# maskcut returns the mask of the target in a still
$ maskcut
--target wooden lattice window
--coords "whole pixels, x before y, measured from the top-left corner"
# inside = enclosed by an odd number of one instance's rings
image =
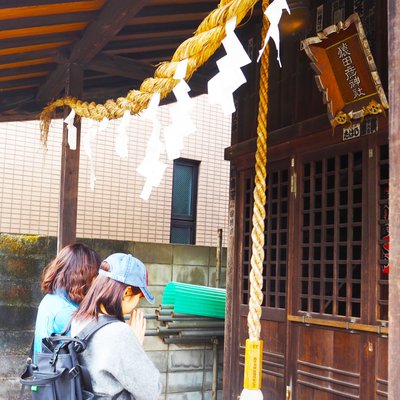
[[[254,185],[252,177],[246,177],[244,183],[244,191],[243,214],[243,235],[242,268],[242,304],[248,304],[249,296],[249,276],[251,268],[250,259],[251,261],[251,240],[252,218],[252,211],[253,205],[252,196]]]
[[[379,244],[379,279],[378,284],[379,290],[378,305],[378,319],[383,320],[388,320],[388,296],[389,288],[388,284],[389,264],[389,187],[389,153],[388,144],[380,146],[379,159],[379,205],[379,228],[380,233]]]
[[[288,224],[289,190],[289,171],[285,169],[277,172],[272,172],[267,180],[268,185],[267,196],[267,218],[265,234],[265,240],[266,264],[265,269],[267,273],[264,277],[264,287],[266,288],[265,301],[267,307],[285,309],[286,307],[286,282],[287,270],[288,248]]]
[[[362,234],[363,189],[362,185],[363,175],[363,155],[361,151],[357,151],[305,163],[303,168],[301,246],[300,295],[300,310],[306,312],[332,315],[337,316],[360,317],[361,311]]]
[[[270,172],[267,178],[267,196],[265,230],[265,258],[263,274],[263,287],[264,295],[263,306],[280,309],[286,309],[286,285],[288,250],[288,218],[289,196],[289,172],[286,168],[282,170]],[[254,188],[253,178],[245,178],[244,191],[243,224],[243,239],[242,300],[244,304],[248,304],[249,292],[249,280],[251,249],[252,210],[253,206],[252,197],[253,188]]]

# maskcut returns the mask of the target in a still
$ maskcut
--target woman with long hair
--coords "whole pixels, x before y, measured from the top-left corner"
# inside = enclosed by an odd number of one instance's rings
[[[88,369],[94,393],[96,398],[115,399],[121,399],[150,400],[157,399],[161,391],[160,374],[143,349],[143,343],[146,326],[146,322],[142,311],[136,308],[141,297],[145,297],[150,303],[154,303],[154,297],[148,288],[147,269],[141,261],[129,254],[115,253],[103,261],[100,267],[98,276],[93,283],[72,321],[71,330],[72,336],[78,335],[91,321],[100,319],[104,316],[115,318],[115,322],[106,325],[93,334],[87,345],[86,350],[79,355],[81,363]],[[129,315],[129,321],[125,323],[124,315]]]
[[[39,305],[35,328],[34,349],[34,353],[41,351],[41,343],[42,339],[49,336],[53,333],[61,333],[70,321],[72,315],[77,309],[87,292],[94,278],[97,276],[100,263],[100,259],[96,252],[84,244],[76,243],[65,247],[60,251],[54,260],[50,262],[44,270],[42,276],[41,286],[42,292],[46,294]]]

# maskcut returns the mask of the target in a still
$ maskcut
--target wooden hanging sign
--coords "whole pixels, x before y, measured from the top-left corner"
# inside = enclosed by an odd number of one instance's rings
[[[383,113],[389,107],[363,27],[358,15],[356,12],[343,22],[331,26],[318,33],[316,37],[311,37],[302,41],[303,48],[311,61],[311,65],[316,73],[315,79],[318,87],[323,95],[323,101],[327,106],[328,116],[332,126],[352,124],[368,115],[377,115]]]

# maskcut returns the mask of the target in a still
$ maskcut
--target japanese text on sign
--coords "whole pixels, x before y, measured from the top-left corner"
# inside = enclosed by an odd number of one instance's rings
[[[341,60],[343,65],[345,69],[345,73],[346,79],[349,85],[352,90],[354,99],[356,99],[362,96],[365,96],[365,93],[361,85],[361,81],[356,69],[353,63],[350,50],[346,42],[342,42],[338,47],[338,56]]]

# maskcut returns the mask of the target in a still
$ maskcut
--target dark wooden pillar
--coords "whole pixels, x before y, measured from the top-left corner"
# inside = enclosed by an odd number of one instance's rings
[[[389,285],[389,400],[397,400],[399,396],[400,371],[399,364],[400,340],[400,222],[400,119],[399,115],[400,111],[400,74],[399,70],[400,60],[400,25],[397,17],[400,17],[400,3],[396,0],[388,0],[388,38],[389,44],[388,48],[389,60],[389,158],[390,171],[389,190],[389,215],[390,237],[390,262]]]
[[[59,205],[58,228],[58,234],[57,251],[60,251],[63,247],[76,241],[77,202],[78,194],[79,163],[80,147],[81,125],[80,119],[75,122],[77,130],[77,143],[76,150],[71,150],[68,144],[68,135],[67,124],[63,124],[62,152],[61,163],[60,200]],[[65,89],[66,95],[81,97],[83,84],[83,71],[80,65],[75,64],[71,64],[68,70]],[[64,112],[64,118],[68,115],[70,111],[69,107],[65,107]]]
[[[224,347],[223,390],[223,399],[226,400],[233,398],[234,389],[233,388],[237,383],[233,381],[238,367],[235,363],[235,358],[233,354],[236,348],[235,344],[235,327],[237,327],[234,305],[234,300],[239,294],[236,287],[238,282],[235,279],[235,256],[236,252],[235,239],[235,231],[237,224],[236,208],[237,182],[237,170],[231,163],[230,172],[229,197],[228,215],[227,250],[226,285],[226,309],[225,326]]]

